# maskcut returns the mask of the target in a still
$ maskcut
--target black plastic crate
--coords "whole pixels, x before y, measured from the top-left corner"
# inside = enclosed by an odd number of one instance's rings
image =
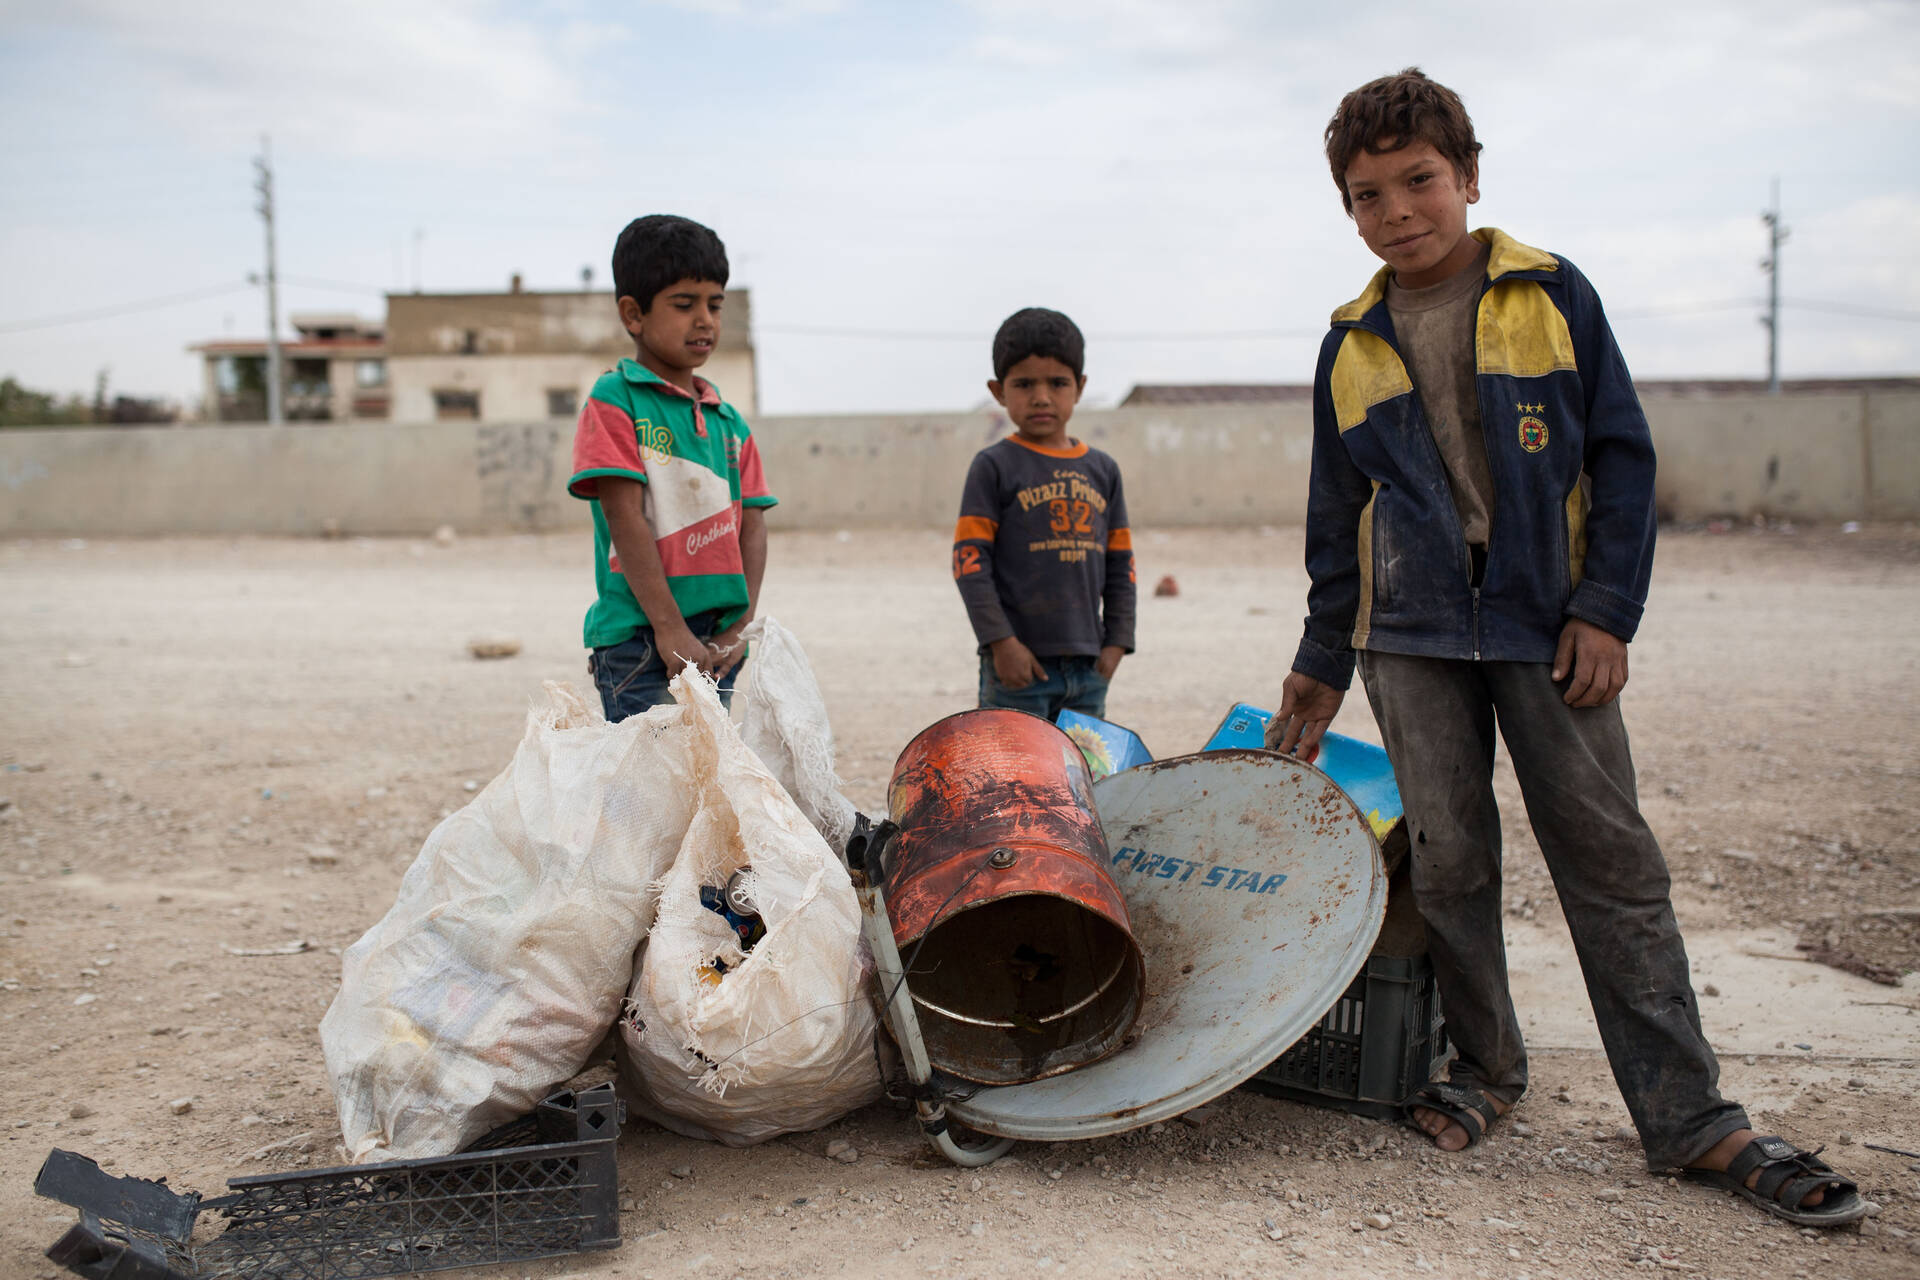
[[[493,1131],[457,1155],[232,1179],[226,1196],[206,1200],[146,1180],[112,1177],[87,1158],[56,1150],[41,1171],[35,1190],[81,1209],[81,1221],[48,1254],[77,1275],[186,1280],[214,1278],[348,1280],[544,1258],[620,1245],[615,1145],[624,1111],[611,1085],[549,1096],[532,1115]],[[201,1243],[192,1243],[193,1220],[203,1209],[217,1210],[229,1220],[224,1232]]]
[[[1305,1036],[1249,1081],[1247,1087],[1276,1096],[1384,1119],[1399,1119],[1401,1101],[1429,1079],[1450,1054],[1430,959],[1424,954],[1413,957],[1373,956],[1339,1000]]]

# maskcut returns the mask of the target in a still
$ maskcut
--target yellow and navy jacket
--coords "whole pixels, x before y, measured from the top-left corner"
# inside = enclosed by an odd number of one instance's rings
[[[1475,348],[1479,407],[1494,495],[1485,565],[1478,584],[1438,448],[1396,342],[1386,301],[1387,269],[1379,271],[1361,297],[1335,312],[1316,367],[1312,466],[1306,531],[1310,613],[1293,668],[1338,688],[1349,686],[1356,649],[1463,660],[1551,662],[1567,618],[1580,618],[1631,641],[1645,605],[1655,541],[1654,454],[1646,420],[1595,290],[1569,261],[1519,243],[1496,229],[1472,233],[1491,247],[1486,277],[1478,297]]]

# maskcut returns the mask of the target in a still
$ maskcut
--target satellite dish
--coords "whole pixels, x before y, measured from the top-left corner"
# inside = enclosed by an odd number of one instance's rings
[[[1387,881],[1378,844],[1365,817],[1331,778],[1294,758],[1260,750],[1220,750],[1157,761],[1099,780],[1093,791],[1112,862],[1146,965],[1145,1001],[1129,1042],[1115,1054],[1080,1070],[1024,1084],[986,1088],[946,1106],[951,1118],[984,1133],[1012,1139],[1051,1141],[1095,1138],[1171,1118],[1231,1090],[1265,1067],[1310,1030],[1362,969],[1385,916]]]

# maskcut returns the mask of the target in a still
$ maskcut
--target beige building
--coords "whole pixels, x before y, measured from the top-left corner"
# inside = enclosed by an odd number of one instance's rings
[[[493,294],[392,294],[388,296],[388,375],[394,420],[405,422],[459,419],[518,421],[574,417],[599,375],[633,352],[633,341],[620,323],[610,292],[529,292],[517,290]],[[757,413],[757,390],[750,327],[750,296],[745,289],[727,293],[722,339],[701,374],[750,420]]]
[[[289,423],[386,419],[401,423],[449,420],[525,422],[574,418],[599,375],[633,353],[633,341],[620,324],[610,292],[529,292],[519,289],[517,276],[512,291],[492,294],[389,294],[385,325],[343,313],[294,314],[290,320],[298,336],[282,344],[285,416]],[[208,341],[188,348],[202,356],[205,416],[212,421],[265,421],[267,414],[267,343],[258,339]],[[750,420],[757,414],[757,383],[751,332],[750,293],[743,289],[728,291],[721,340],[701,374]]]
[[[382,326],[349,313],[296,313],[289,318],[298,337],[282,343],[284,417],[290,422],[309,422],[384,419],[389,416],[385,336]],[[262,422],[267,418],[268,345],[264,339],[208,341],[188,348],[203,356],[203,415],[210,421]]]

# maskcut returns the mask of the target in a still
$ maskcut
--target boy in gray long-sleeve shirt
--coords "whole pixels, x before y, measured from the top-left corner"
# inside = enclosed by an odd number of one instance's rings
[[[1135,589],[1131,545],[1119,468],[1110,456],[1068,436],[1067,425],[1084,385],[1084,338],[1072,321],[1059,312],[1029,307],[1004,321],[993,343],[994,378],[986,384],[1017,430],[975,456],[966,481],[953,546],[953,572],[981,649],[979,704],[1025,710],[1051,720],[1063,708],[1103,717],[1108,684],[1123,655],[1134,648]]]

